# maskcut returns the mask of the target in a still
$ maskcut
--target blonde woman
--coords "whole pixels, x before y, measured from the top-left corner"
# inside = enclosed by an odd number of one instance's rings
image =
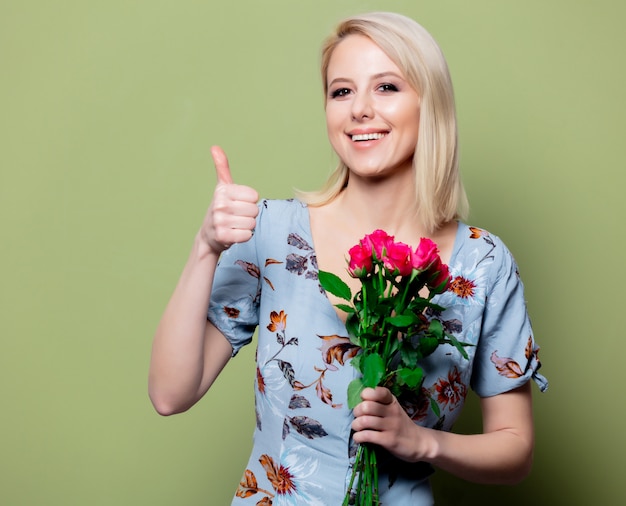
[[[467,204],[458,169],[456,119],[452,87],[445,59],[433,38],[415,21],[393,13],[372,13],[343,20],[322,47],[322,72],[328,138],[341,163],[322,190],[285,201],[261,201],[254,189],[233,183],[225,153],[218,146],[212,149],[218,181],[212,201],[179,282],[164,313],[154,339],[149,382],[150,395],[157,412],[168,415],[187,410],[204,395],[227,362],[258,331],[255,391],[257,422],[251,456],[232,504],[275,504],[340,505],[347,491],[355,443],[372,443],[380,447],[380,502],[391,505],[430,505],[433,501],[428,479],[435,466],[474,482],[506,484],[521,481],[530,471],[534,444],[530,378],[544,391],[548,383],[537,371],[540,366],[515,260],[498,237],[464,223]],[[347,276],[344,254],[365,235],[380,228],[406,244],[416,245],[423,236],[434,240],[453,277],[452,288],[436,301],[447,309],[439,317],[459,340],[475,345],[467,349],[471,360],[466,360],[453,348],[440,348],[422,364],[426,372],[421,394],[401,403],[386,388],[364,389],[361,403],[352,411],[347,408],[346,390],[355,373],[349,361],[359,351],[350,343],[345,327],[346,315],[333,305],[339,302],[319,288],[317,270],[333,271],[356,291],[360,281]],[[463,435],[450,432],[470,387],[481,397],[483,434]],[[439,415],[427,407],[430,400],[438,404]]]

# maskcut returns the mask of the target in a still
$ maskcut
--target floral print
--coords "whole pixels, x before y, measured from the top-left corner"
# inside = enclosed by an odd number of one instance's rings
[[[346,361],[352,358],[358,353],[359,349],[357,346],[351,343],[349,338],[336,335],[326,336],[319,336],[323,341],[323,345],[319,348],[322,352],[322,358],[329,370],[337,370],[338,368],[332,363],[335,361],[341,366],[345,365]]]
[[[318,465],[313,459],[307,456],[306,447],[300,446],[292,449],[284,455],[277,459],[267,454],[262,454],[259,459],[259,463],[264,473],[264,477],[270,485],[267,489],[259,485],[259,481],[253,471],[247,469],[236,491],[235,497],[243,499],[253,498],[254,504],[259,505],[290,504],[295,505],[306,504],[321,505],[310,492],[315,491],[319,494],[319,488],[314,484],[307,483],[305,479],[316,470]]]
[[[468,299],[474,297],[474,289],[476,288],[476,284],[473,281],[462,276],[457,276],[451,281],[450,290],[453,292],[459,297],[463,299]]]
[[[268,330],[271,332],[276,332],[280,333],[280,332],[285,330],[286,326],[286,318],[287,316],[282,309],[279,314],[274,311],[270,312],[270,324],[267,325]]]
[[[317,280],[318,267],[305,204],[291,201],[262,201],[254,237],[250,241],[233,246],[222,255],[216,275],[208,317],[232,343],[234,355],[258,331],[255,384],[256,428],[251,456],[233,499],[233,505],[318,505],[341,504],[349,477],[353,446],[350,435],[351,413],[346,404],[346,390],[355,373],[350,363],[360,350],[350,342],[345,328]],[[539,372],[538,348],[532,335],[516,264],[507,249],[497,237],[481,229],[459,223],[455,246],[449,265],[453,280],[451,289],[434,300],[447,309],[437,315],[446,329],[460,340],[475,345],[467,349],[471,360],[464,360],[457,351],[442,346],[424,361],[425,380],[420,391],[399,400],[415,423],[442,430],[450,430],[461,409],[470,386],[481,396],[493,395],[510,390],[533,378],[543,390],[548,385]],[[380,482],[393,483],[392,488],[382,490],[381,501],[388,499],[398,505],[418,504],[430,495],[425,474],[417,475],[408,472]],[[399,468],[409,468],[410,464],[400,463]],[[431,310],[424,318],[435,316]]]
[[[289,253],[286,258],[286,269],[290,272],[299,275],[304,275],[308,279],[317,280],[317,260],[311,245],[296,233],[290,233],[287,238],[287,244],[300,250],[305,254],[293,253]]]
[[[435,385],[436,397],[437,403],[441,406],[449,406],[451,410],[455,409],[465,398],[467,393],[467,387],[461,380],[461,375],[456,366],[450,371],[448,373],[447,378],[439,378]]]
[[[513,379],[523,377],[525,373],[517,362],[511,358],[505,358],[497,356],[497,351],[494,351],[490,358],[498,371],[502,376]],[[525,347],[526,369],[535,361],[538,362],[538,349],[533,348],[533,341],[532,336],[529,336],[526,348]]]

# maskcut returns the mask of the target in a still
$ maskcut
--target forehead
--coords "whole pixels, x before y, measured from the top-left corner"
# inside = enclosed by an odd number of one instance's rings
[[[374,41],[367,37],[362,35],[353,34],[348,36],[337,44],[330,57],[327,72],[327,78],[330,80],[340,77],[349,77],[346,74],[373,75],[388,72],[393,72],[402,75],[404,74],[389,57]]]

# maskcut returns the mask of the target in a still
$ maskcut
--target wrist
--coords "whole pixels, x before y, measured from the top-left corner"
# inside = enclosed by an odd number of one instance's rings
[[[416,426],[420,429],[420,433],[417,439],[418,443],[417,460],[432,463],[436,461],[440,453],[440,449],[441,445],[440,438],[442,434],[442,431]]]
[[[216,262],[221,254],[221,252],[212,247],[202,236],[201,230],[195,236],[193,247],[192,250],[192,254],[193,258],[197,261],[210,261],[212,260]]]

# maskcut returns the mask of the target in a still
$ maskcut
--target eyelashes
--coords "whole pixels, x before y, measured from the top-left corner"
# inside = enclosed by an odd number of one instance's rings
[[[378,88],[378,90],[386,92],[395,92],[399,91],[397,86],[393,84],[389,83],[383,83],[385,84],[381,84]]]
[[[329,94],[330,99],[343,98],[354,92],[349,88],[341,87],[331,91]],[[395,84],[389,83],[382,83],[376,87],[376,92],[388,93],[391,92],[398,92],[399,88]]]
[[[338,98],[346,96],[351,92],[348,88],[339,88],[335,90],[334,90],[330,93],[330,97],[333,98]]]

